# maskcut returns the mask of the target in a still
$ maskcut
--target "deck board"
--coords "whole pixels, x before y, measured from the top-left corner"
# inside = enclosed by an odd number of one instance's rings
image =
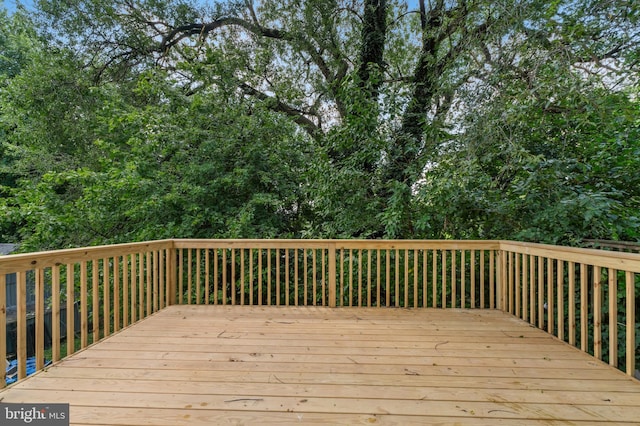
[[[451,424],[490,425],[513,424],[636,424],[640,416],[640,383],[624,374],[512,316],[498,311],[458,310],[294,307],[171,306],[38,374],[1,392],[2,402],[70,402],[72,424],[115,425],[252,424]]]

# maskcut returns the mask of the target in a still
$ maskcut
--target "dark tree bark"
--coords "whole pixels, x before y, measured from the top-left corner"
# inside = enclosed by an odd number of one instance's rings
[[[386,0],[365,0],[364,9],[364,19],[362,31],[362,43],[358,73],[361,88],[367,91],[370,99],[376,99],[383,80],[384,60],[384,55],[386,36],[386,21],[387,15],[386,4]]]

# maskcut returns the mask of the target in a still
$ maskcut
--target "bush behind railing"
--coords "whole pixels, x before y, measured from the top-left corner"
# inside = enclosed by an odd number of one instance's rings
[[[335,306],[383,307],[439,307],[486,308],[495,307],[495,253],[489,250],[442,250],[417,248],[411,249],[336,249],[335,277],[330,281],[336,283]],[[279,248],[257,249],[244,248],[212,249],[193,248],[178,250],[179,285],[178,294],[185,303],[202,304],[295,305],[331,305],[328,294],[329,276],[329,255],[326,249],[303,249]]]

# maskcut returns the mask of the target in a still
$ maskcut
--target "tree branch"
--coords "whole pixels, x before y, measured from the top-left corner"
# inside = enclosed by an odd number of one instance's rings
[[[164,53],[181,41],[186,38],[193,35],[200,35],[204,36],[217,29],[226,26],[239,26],[254,34],[259,36],[277,39],[284,39],[291,40],[286,31],[264,27],[260,25],[251,23],[243,19],[235,17],[225,17],[206,24],[202,23],[196,23],[188,24],[176,27],[165,36],[160,44],[159,51]]]
[[[227,26],[238,26],[257,36],[287,41],[294,43],[299,43],[306,52],[310,55],[312,60],[318,67],[324,78],[329,82],[333,81],[338,75],[333,74],[322,56],[309,41],[303,38],[299,34],[295,36],[284,30],[265,27],[257,23],[257,18],[254,11],[253,13],[256,23],[249,22],[243,19],[235,17],[227,17],[221,18],[209,23],[196,23],[183,25],[175,28],[164,37],[161,42],[158,51],[164,54],[184,39],[194,35],[197,35],[203,38],[217,29]]]
[[[311,120],[305,116],[305,112],[294,108],[282,102],[276,98],[268,95],[252,87],[245,83],[240,83],[239,87],[244,93],[267,103],[271,110],[283,113],[293,118],[294,122],[303,127],[308,134],[317,139],[321,133],[321,129]]]

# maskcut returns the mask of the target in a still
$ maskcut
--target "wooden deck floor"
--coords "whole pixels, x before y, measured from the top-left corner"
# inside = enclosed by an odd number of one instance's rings
[[[497,311],[368,309],[364,308],[172,306],[25,381],[0,393],[3,402],[71,403],[71,424],[129,425],[254,424],[480,424],[494,425],[563,424],[640,424],[640,383],[513,317]]]

